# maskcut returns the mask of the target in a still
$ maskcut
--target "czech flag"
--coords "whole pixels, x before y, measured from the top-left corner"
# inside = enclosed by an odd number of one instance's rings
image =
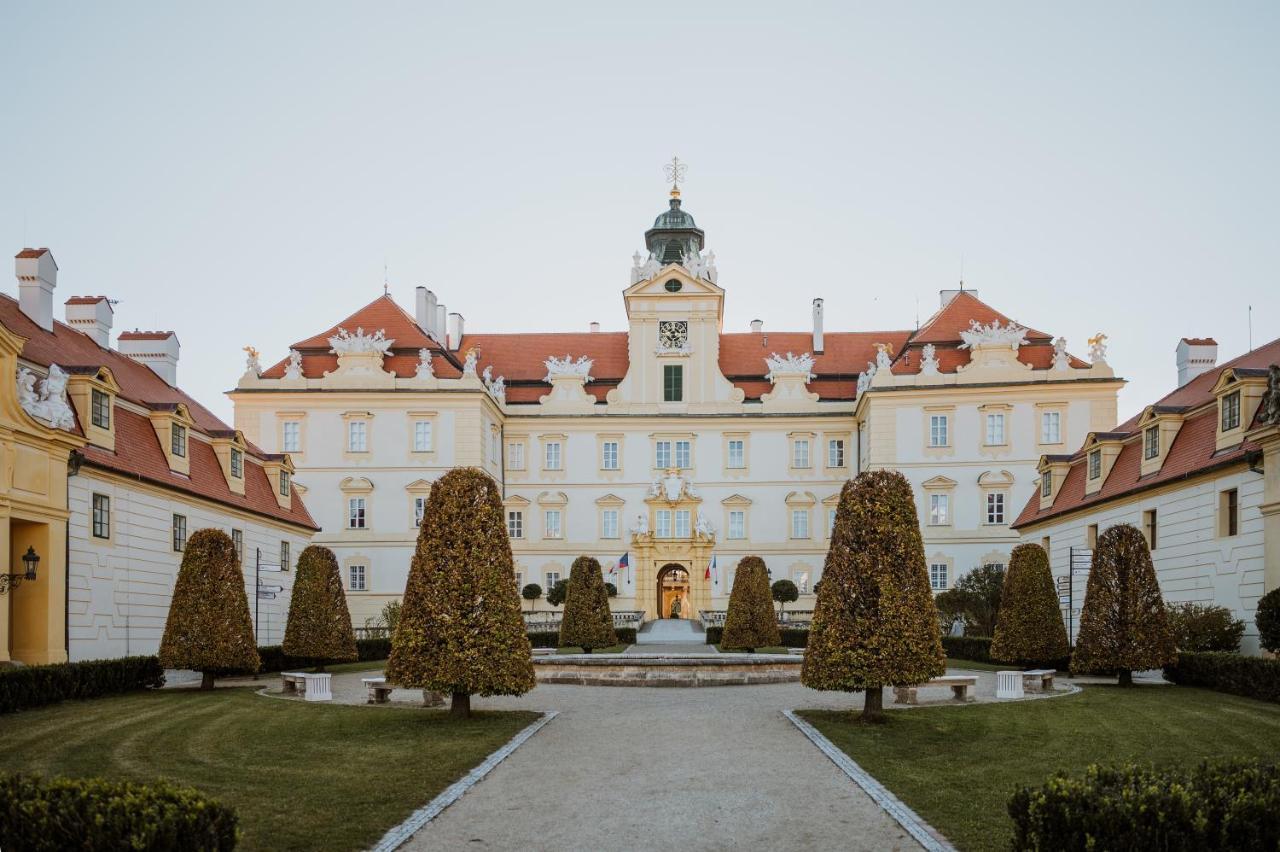
[[[710,580],[712,576],[712,570],[715,563],[715,558],[714,553],[712,557],[709,561],[704,575],[704,579]]]
[[[617,564],[617,569],[621,572],[629,568],[629,553],[624,553]]]

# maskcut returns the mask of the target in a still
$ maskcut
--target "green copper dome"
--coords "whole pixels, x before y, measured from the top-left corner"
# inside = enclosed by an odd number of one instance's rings
[[[653,226],[645,235],[646,246],[652,255],[658,258],[662,264],[681,263],[686,255],[701,250],[705,243],[705,236],[703,231],[697,228],[694,218],[681,208],[681,201],[674,190],[669,209],[660,214],[655,220]]]
[[[696,224],[693,217],[688,213],[682,210],[680,206],[680,199],[672,198],[670,204],[670,208],[655,218],[653,229],[696,229]]]

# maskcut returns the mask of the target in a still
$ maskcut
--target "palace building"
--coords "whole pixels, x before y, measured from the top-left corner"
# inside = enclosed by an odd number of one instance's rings
[[[291,458],[321,532],[313,540],[334,549],[346,577],[353,619],[358,627],[402,592],[431,482],[454,465],[488,470],[502,489],[518,584],[554,585],[579,554],[597,556],[618,591],[614,610],[643,610],[646,619],[671,616],[674,600],[683,618],[726,608],[734,565],[748,553],[763,556],[774,579],[792,578],[803,593],[798,609],[812,606],[841,486],[863,469],[901,470],[915,486],[932,583],[943,590],[975,565],[1004,562],[1019,538],[1010,523],[1038,485],[1041,455],[1064,452],[1115,423],[1119,380],[1107,364],[1103,337],[1094,339],[1088,362],[1068,354],[1064,340],[1013,321],[965,289],[942,291],[938,312],[917,329],[863,331],[828,328],[821,298],[812,298],[813,325],[805,330],[723,329],[724,308],[733,284],[719,279],[713,251],[676,190],[644,236],[646,253],[636,255],[620,302],[628,330],[502,334],[473,331],[423,286],[408,310],[385,294],[296,344],[264,370],[254,353],[233,392],[236,428],[248,442]]]

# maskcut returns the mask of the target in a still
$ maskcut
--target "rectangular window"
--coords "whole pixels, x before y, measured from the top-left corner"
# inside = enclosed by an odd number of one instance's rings
[[[1240,414],[1241,396],[1240,391],[1235,391],[1222,397],[1221,408],[1221,431],[1227,431],[1237,428],[1240,424]]]
[[[545,584],[545,591],[550,592],[560,580],[560,572],[546,572],[544,576]]]
[[[681,510],[676,510],[674,518],[675,522],[675,537],[680,538],[688,538],[691,534],[691,511],[686,509]]]
[[[601,520],[602,538],[607,539],[615,539],[619,537],[619,513],[617,509],[606,509],[602,511]]]
[[[672,514],[671,510],[664,510],[659,510],[655,513],[656,521],[656,526],[655,535],[659,538],[670,538],[672,534]]]
[[[944,563],[935,563],[930,565],[930,585],[932,590],[946,590],[948,586],[948,566]]]
[[[944,447],[948,446],[949,437],[948,434],[948,415],[930,415],[930,430],[929,445],[932,447]]]
[[[282,427],[282,452],[300,452],[300,423],[297,421],[284,421]]]
[[[414,496],[414,528],[420,528],[424,520],[428,497],[424,496]]]
[[[349,513],[348,516],[348,527],[352,529],[364,529],[366,526],[366,502],[364,497],[353,497],[348,500]]]
[[[1057,444],[1061,442],[1061,412],[1053,411],[1042,412],[1041,421],[1041,444]]]
[[[675,453],[675,466],[682,469],[687,469],[691,467],[691,443],[687,440],[677,440],[674,445]]]
[[[433,442],[433,432],[432,428],[433,424],[430,420],[416,420],[413,426],[413,446],[414,452],[428,452],[432,450]]]
[[[1088,456],[1088,478],[1092,480],[1100,477],[1101,473],[1101,450],[1092,450]]]
[[[833,536],[836,519],[836,515],[837,511],[836,508],[828,508],[827,513],[827,535],[829,539]]]
[[[1096,549],[1099,530],[1098,529],[1098,524],[1091,524],[1087,526],[1086,540],[1087,546],[1090,551]]]
[[[243,531],[239,529],[231,529],[231,536],[238,561],[243,564],[244,553],[243,552]]]
[[[279,494],[286,497],[290,496],[290,475],[287,471],[281,470],[279,476]]]
[[[348,450],[351,452],[367,452],[367,423],[363,421],[352,421],[348,423]]]
[[[1052,478],[1050,473],[1046,472],[1041,476],[1040,487],[1040,493],[1041,497],[1047,497],[1051,495],[1052,491]]]
[[[545,511],[545,537],[551,539],[556,539],[560,538],[562,533],[561,520],[561,512],[557,509],[550,509]]]
[[[514,573],[515,585],[518,590],[523,588],[523,577],[522,572],[518,571]]]
[[[731,469],[740,469],[745,468],[745,441],[741,439],[730,439],[728,442],[728,461],[727,466]]]
[[[509,510],[507,514],[507,526],[509,538],[514,539],[523,539],[523,512],[519,510]]]
[[[110,499],[107,495],[92,494],[92,533],[94,537],[106,539],[110,537]]]
[[[1225,534],[1228,536],[1237,536],[1239,529],[1239,514],[1238,493],[1238,489],[1230,489],[1224,493]]]
[[[185,457],[187,453],[187,431],[185,426],[173,424],[171,428],[171,454],[178,457]]]
[[[792,466],[799,469],[808,468],[810,465],[810,448],[808,439],[798,438],[793,441],[793,453]]]
[[[1002,492],[988,492],[986,502],[987,524],[996,525],[1005,524],[1005,494]]]
[[[843,439],[828,439],[828,455],[827,466],[831,468],[843,468],[845,465],[845,443]]]
[[[602,450],[601,468],[605,470],[619,470],[619,445],[617,441],[604,441],[601,446]]]
[[[793,580],[800,594],[808,594],[809,590],[809,573],[806,571],[798,571],[793,574]]]
[[[544,470],[560,470],[562,463],[561,444],[557,441],[549,441],[545,445]]]
[[[655,468],[663,470],[671,467],[672,453],[672,442],[668,441],[657,441],[655,444]]]
[[[1158,426],[1150,426],[1144,432],[1144,450],[1143,459],[1148,460],[1156,458],[1159,454],[1160,443],[1159,438],[1159,432],[1160,430]]]
[[[282,570],[287,571],[289,570],[291,565],[290,558],[290,544],[286,541],[281,541],[280,548],[280,565]]]
[[[809,538],[809,513],[807,509],[792,509],[791,514],[791,538],[796,539],[805,539]]]
[[[500,434],[495,430],[490,432],[490,461],[496,464],[499,460],[500,454]]]
[[[986,416],[986,445],[991,446],[1001,446],[1005,444],[1005,415],[1002,413],[988,413]]]
[[[745,512],[742,510],[732,510],[729,512],[728,535],[728,539],[745,539]]]
[[[1146,536],[1149,549],[1154,551],[1158,546],[1157,509],[1151,509],[1143,512],[1143,528]]]
[[[947,525],[949,516],[949,495],[945,494],[930,494],[930,525]]]
[[[175,552],[181,552],[184,550],[187,537],[187,517],[175,513],[172,517],[172,547]]]
[[[683,402],[683,365],[663,365],[663,402]]]
[[[525,446],[523,443],[508,443],[507,465],[510,470],[523,470],[525,467],[525,460],[524,456]]]
[[[242,451],[236,448],[231,448],[230,455],[230,470],[232,478],[243,478],[243,455]]]
[[[353,564],[349,566],[349,589],[353,591],[366,591],[366,566]]]
[[[110,429],[110,397],[102,391],[93,388],[91,396],[91,421],[96,428]]]

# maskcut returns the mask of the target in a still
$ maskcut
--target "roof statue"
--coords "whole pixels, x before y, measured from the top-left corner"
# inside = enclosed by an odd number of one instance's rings
[[[262,372],[259,359],[260,352],[250,344],[242,348],[246,355],[246,373],[258,376]]]
[[[419,350],[419,361],[414,372],[417,379],[434,377],[432,362],[431,351],[427,348],[423,348]]]
[[[866,370],[858,374],[856,393],[859,395],[870,387],[876,373],[877,368],[875,362],[868,362]]]
[[[969,329],[960,331],[960,335],[964,343],[959,347],[972,349],[982,345],[1003,345],[1008,346],[1016,350],[1020,347],[1027,344],[1026,329],[1012,322],[1002,326],[998,318],[991,323],[985,325],[971,319]]]
[[[478,349],[472,347],[466,352],[464,357],[463,372],[464,377],[468,376],[475,377],[479,353]]]
[[[336,335],[328,339],[332,354],[340,355],[374,352],[385,356],[394,341],[386,338],[384,330],[379,330],[372,335],[367,335],[359,326],[354,335],[340,326]]]
[[[886,343],[875,343],[876,352],[877,350],[875,365],[877,369],[886,369],[891,366],[892,358],[892,347]]]
[[[766,378],[772,383],[776,383],[778,377],[786,375],[803,375],[806,383],[813,380],[815,376],[813,369],[815,362],[814,356],[807,352],[797,356],[788,351],[784,357],[774,353],[764,359],[769,369]]]
[[[302,367],[302,355],[297,349],[291,349],[288,363],[283,378],[288,379],[299,379],[303,378]]]
[[[548,357],[544,362],[547,373],[542,381],[551,382],[554,378],[568,376],[582,376],[586,384],[593,380],[590,374],[594,361],[586,355],[580,356],[576,361],[567,353],[563,358],[552,356]]]
[[[1100,332],[1087,340],[1090,347],[1090,358],[1092,363],[1097,364],[1106,364],[1105,358],[1107,346],[1106,342],[1107,338],[1106,334]]]
[[[1280,425],[1280,365],[1273,364],[1268,367],[1268,388],[1264,393],[1260,405],[1260,419],[1262,423],[1269,425]]]
[[[70,430],[75,428],[76,420],[66,393],[68,374],[56,364],[50,364],[47,377],[39,381],[39,390],[37,391],[37,378],[27,367],[20,368],[17,377],[17,388],[19,402],[24,410],[33,417],[47,423],[54,428]]]
[[[1070,368],[1070,359],[1066,349],[1066,338],[1059,336],[1054,343],[1054,351],[1052,368],[1055,370],[1065,370]]]
[[[938,375],[939,371],[939,363],[936,356],[936,347],[931,343],[925,345],[922,349],[921,374],[926,375]]]

